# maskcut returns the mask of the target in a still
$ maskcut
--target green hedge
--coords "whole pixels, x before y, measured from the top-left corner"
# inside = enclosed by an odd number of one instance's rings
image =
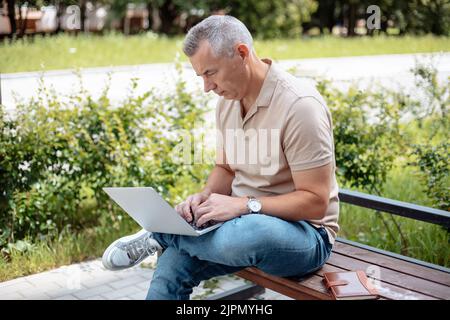
[[[178,144],[180,137],[169,133],[182,129],[192,132],[195,123],[202,123],[207,107],[207,101],[193,97],[186,91],[184,82],[178,81],[171,94],[163,95],[150,91],[136,97],[128,97],[116,107],[107,99],[107,90],[97,99],[82,91],[66,99],[62,99],[44,89],[36,100],[18,106],[16,115],[12,117],[2,112],[0,118],[0,223],[1,227],[0,248],[23,238],[53,237],[63,230],[75,231],[97,225],[114,226],[122,216],[101,189],[106,186],[134,186],[151,185],[170,201],[176,200],[197,188],[197,184],[206,178],[208,163],[196,166],[180,165],[171,153],[171,149]],[[136,86],[136,80],[131,85],[132,91]]]

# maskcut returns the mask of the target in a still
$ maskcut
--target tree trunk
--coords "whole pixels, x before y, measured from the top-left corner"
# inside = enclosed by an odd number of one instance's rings
[[[10,34],[10,38],[12,39],[16,33],[17,29],[15,17],[15,0],[7,0],[7,4],[8,16],[10,24],[11,30]]]
[[[323,33],[324,28],[327,28],[331,34],[332,29],[335,24],[335,15],[334,17],[335,8],[336,4],[334,0],[319,1],[318,15],[319,19],[319,27],[322,35]]]
[[[164,3],[159,9],[159,15],[161,19],[160,31],[163,33],[168,34],[174,34],[175,30],[174,21],[177,16],[177,11],[175,10],[175,6],[172,2],[171,0],[168,0],[164,2]]]
[[[327,22],[326,27],[329,29],[330,35],[332,32],[333,27],[336,25],[335,8],[336,10],[336,1],[331,1],[331,4],[329,8],[328,7],[327,18]]]
[[[356,4],[352,3],[349,4],[348,15],[348,36],[355,36],[356,17],[356,11],[357,7]]]
[[[153,16],[153,3],[150,1],[151,2],[147,2],[147,6],[148,16],[148,26],[147,30],[149,30],[149,31],[153,29],[153,27],[152,29],[154,21]]]
[[[80,0],[80,31],[83,32],[85,31],[85,26],[86,8],[86,0]]]
[[[20,19],[20,37],[23,37],[25,34],[26,25],[27,21],[28,9],[28,4],[26,7],[25,13],[25,17],[22,16],[22,12],[21,7],[19,7]]]
[[[63,14],[64,7],[61,3],[60,1],[56,1],[55,4],[55,5],[57,9],[56,17],[57,21],[57,26],[55,32],[57,34],[61,32],[62,31],[61,24],[61,18]]]

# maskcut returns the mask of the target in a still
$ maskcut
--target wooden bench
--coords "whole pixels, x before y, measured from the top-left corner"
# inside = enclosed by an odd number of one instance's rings
[[[397,300],[410,299],[432,300],[439,299],[450,300],[450,269],[354,242],[338,238],[333,248],[331,256],[322,269],[301,279],[283,278],[267,274],[256,268],[247,268],[235,274],[253,283],[212,297],[210,299],[245,299],[264,292],[265,288],[273,290],[294,299],[314,299],[327,300],[332,299],[322,282],[324,272],[329,272],[351,270],[363,270],[378,283],[381,299]],[[450,225],[450,216],[448,212],[351,191],[341,189],[339,196],[342,202],[386,212],[441,225],[449,231]]]

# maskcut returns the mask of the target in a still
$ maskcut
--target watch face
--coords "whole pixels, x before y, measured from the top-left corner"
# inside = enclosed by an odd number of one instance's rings
[[[249,203],[249,207],[251,210],[251,211],[255,212],[259,212],[261,209],[261,203],[259,201],[255,200],[251,200]]]

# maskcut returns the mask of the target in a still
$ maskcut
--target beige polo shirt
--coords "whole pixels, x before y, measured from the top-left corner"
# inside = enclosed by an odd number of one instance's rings
[[[338,187],[335,175],[335,161],[331,114],[324,100],[316,89],[305,81],[297,78],[282,70],[269,60],[264,59],[270,66],[258,97],[243,119],[240,101],[219,98],[216,110],[217,142],[216,162],[220,164],[227,163],[235,173],[232,185],[232,196],[274,196],[296,191],[291,172],[320,167],[331,162],[333,166],[328,210],[323,220],[309,220],[314,226],[325,226],[332,244],[339,229],[338,220],[339,210]]]

